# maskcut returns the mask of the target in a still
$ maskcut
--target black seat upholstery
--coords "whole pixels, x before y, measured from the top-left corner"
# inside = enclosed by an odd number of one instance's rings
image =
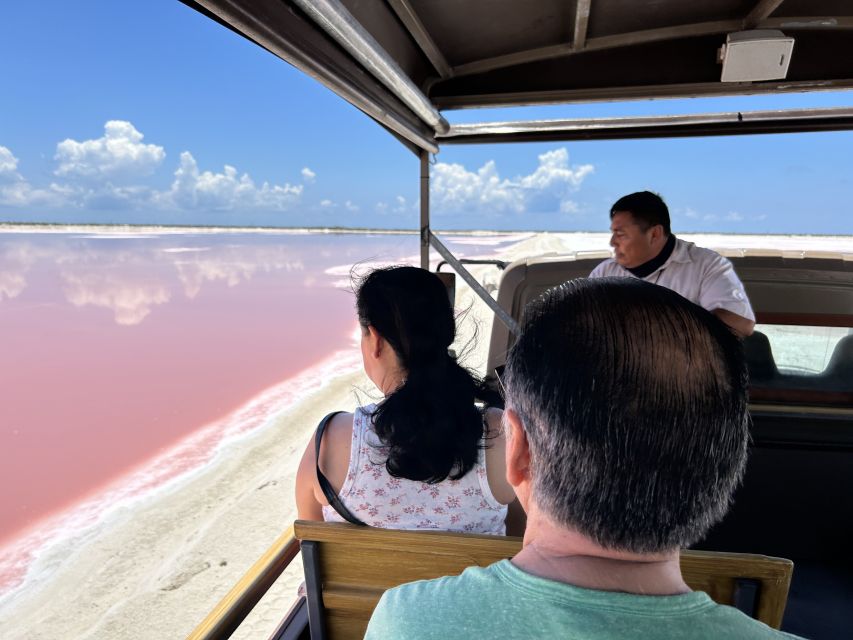
[[[853,335],[847,335],[840,339],[835,348],[828,365],[821,375],[839,386],[843,386],[849,389],[853,388]]]
[[[750,379],[754,381],[768,381],[776,378],[779,374],[772,352],[770,342],[766,335],[756,330],[753,334],[745,338],[743,344],[745,357],[749,371]]]
[[[853,607],[847,606],[853,599],[853,553],[849,544],[853,537],[853,503],[849,496],[853,480],[853,418],[844,411],[811,413],[767,411],[752,409],[750,454],[743,484],[735,493],[733,506],[727,515],[696,548],[713,550],[766,554],[790,558],[795,564],[792,588],[782,629],[817,640],[833,640],[845,636],[853,626]]]

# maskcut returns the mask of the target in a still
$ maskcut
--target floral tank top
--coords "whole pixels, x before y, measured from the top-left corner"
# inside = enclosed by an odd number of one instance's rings
[[[499,503],[493,496],[488,484],[485,465],[485,450],[480,448],[477,462],[467,474],[458,480],[447,479],[435,484],[393,477],[387,471],[385,464],[386,450],[372,428],[371,417],[376,405],[369,405],[355,410],[353,421],[353,431],[348,472],[339,496],[351,513],[368,525],[382,528],[405,529],[434,529],[447,531],[505,535],[506,506]],[[344,521],[331,506],[322,506],[325,521]]]

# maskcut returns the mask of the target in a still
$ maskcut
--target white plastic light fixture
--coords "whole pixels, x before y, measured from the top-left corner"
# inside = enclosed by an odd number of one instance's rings
[[[751,30],[728,34],[726,43],[719,49],[719,59],[722,64],[721,82],[746,82],[784,79],[787,74],[794,43],[794,39],[777,30]]]

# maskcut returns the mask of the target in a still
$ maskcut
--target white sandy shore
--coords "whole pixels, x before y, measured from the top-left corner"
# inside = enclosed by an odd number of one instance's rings
[[[328,381],[324,386],[283,411],[274,424],[232,444],[224,455],[170,490],[160,492],[115,518],[86,544],[68,551],[42,586],[27,588],[0,608],[0,629],[5,640],[78,639],[154,639],[184,638],[294,518],[293,485],[297,461],[317,422],[329,409],[353,409],[359,401],[354,390],[372,388],[362,373],[350,373]],[[701,236],[693,234],[687,237],[705,246],[724,248],[768,248],[793,251],[810,250],[853,253],[853,237],[754,236]],[[266,638],[289,606],[301,577],[298,563],[253,612],[234,638]],[[607,234],[535,234],[504,251],[507,258],[607,248]],[[485,305],[457,278],[457,306],[471,309],[462,324],[460,342],[467,342],[477,326],[479,338],[466,363],[483,371],[491,319]],[[492,289],[497,281],[497,271],[490,267],[476,267],[473,272]]]

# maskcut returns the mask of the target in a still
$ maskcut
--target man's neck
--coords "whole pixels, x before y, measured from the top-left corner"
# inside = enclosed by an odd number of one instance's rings
[[[644,278],[653,273],[665,264],[672,254],[675,247],[676,237],[670,233],[667,237],[661,248],[654,257],[642,264],[635,267],[627,268],[628,271],[638,278]]]
[[[645,595],[675,595],[692,591],[684,582],[680,572],[678,551],[655,554],[641,554],[605,549],[580,533],[560,527],[533,509],[529,516],[522,550],[512,560],[514,565],[530,574],[588,589],[623,592]]]

